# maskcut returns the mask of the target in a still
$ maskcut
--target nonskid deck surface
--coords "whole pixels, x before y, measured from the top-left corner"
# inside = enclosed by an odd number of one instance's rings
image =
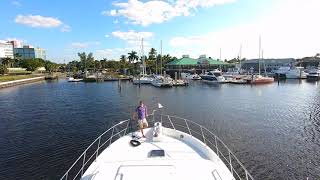
[[[180,140],[167,136],[162,136],[161,142],[153,142],[151,135],[147,135],[147,138],[142,138],[138,141],[142,142],[140,146],[134,147],[130,145],[131,134],[121,138],[112,144],[105,150],[100,155],[95,162],[93,162],[81,179],[87,180],[91,179],[98,180],[113,179],[118,180],[122,179],[139,180],[150,179],[154,180],[175,179],[182,179],[186,180],[190,179],[233,179],[233,177],[221,160],[217,156],[216,161],[208,160],[195,150],[185,143]],[[149,157],[150,151],[162,149],[166,152],[164,157]]]

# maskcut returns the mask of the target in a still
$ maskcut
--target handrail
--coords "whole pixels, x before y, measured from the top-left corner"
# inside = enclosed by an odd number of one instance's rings
[[[222,140],[209,130],[205,127],[200,124],[184,118],[163,114],[159,114],[162,124],[165,127],[184,132],[196,138],[202,142],[216,153],[218,157],[223,156],[220,158],[229,169],[232,174],[237,179],[253,180],[254,179],[235,155],[225,144]],[[76,160],[62,177],[60,180],[75,179],[80,175],[79,180],[85,171],[88,164],[91,160],[91,163],[97,159],[100,151],[103,147],[108,148],[112,144],[114,137],[120,136],[119,138],[131,132],[130,129],[132,125],[130,127],[131,119],[120,122],[108,129],[95,139]],[[152,116],[149,120],[149,122],[155,122],[155,112],[158,110],[153,110],[151,114],[147,115],[148,118]],[[175,120],[182,120],[184,125],[179,124],[175,124]],[[96,149],[93,149],[91,156],[89,151],[92,147],[96,147]],[[222,153],[225,149],[227,152],[227,157]],[[70,174],[72,170],[75,170],[76,173]],[[112,134],[104,138],[108,133]],[[219,148],[219,144],[221,144],[223,148]],[[76,169],[77,165],[82,168]],[[198,127],[200,129],[195,129],[194,126]],[[125,127],[121,127],[124,123]],[[97,143],[97,147],[93,146]],[[86,159],[86,156],[90,156],[90,157]],[[166,119],[168,124],[166,126]],[[180,128],[187,128],[185,130]],[[79,164],[80,161],[83,164]],[[236,161],[231,161],[234,159]],[[201,138],[195,137],[197,136]],[[73,174],[75,175],[72,177]],[[241,170],[241,172],[238,171]]]

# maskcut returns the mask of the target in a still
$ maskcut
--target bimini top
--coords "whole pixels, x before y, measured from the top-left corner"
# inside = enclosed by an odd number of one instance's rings
[[[106,180],[104,179],[125,180],[148,180],[181,179],[185,180],[204,179],[222,180],[245,179],[253,179],[252,177],[229,149],[225,145],[221,140],[205,128],[191,121],[173,116],[159,115],[159,122],[154,123],[156,120],[154,114],[153,117],[148,119],[150,124],[155,124],[150,128],[145,129],[146,138],[138,138],[142,136],[139,131],[130,132],[132,123],[129,120],[121,122],[107,131],[97,138],[78,159],[65,174],[61,179]]]

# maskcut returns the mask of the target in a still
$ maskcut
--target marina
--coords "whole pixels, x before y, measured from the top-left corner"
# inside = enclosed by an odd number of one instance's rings
[[[3,164],[0,175],[0,179],[10,179],[13,175],[18,179],[34,179],[40,177],[44,179],[52,178],[59,179],[88,146],[102,133],[115,124],[130,116],[138,100],[143,99],[150,110],[157,109],[157,102],[161,102],[164,107],[161,111],[166,114],[178,116],[190,119],[206,128],[218,136],[236,156],[255,179],[286,179],[318,179],[320,173],[318,167],[320,162],[319,145],[318,141],[320,132],[319,119],[318,114],[320,110],[319,104],[320,100],[318,82],[309,82],[305,80],[289,80],[258,86],[245,86],[230,84],[209,84],[198,81],[190,81],[188,87],[159,89],[149,85],[139,87],[128,81],[123,81],[120,90],[117,82],[93,83],[70,83],[65,80],[45,81],[2,89],[0,93],[0,107],[3,111],[1,118],[2,124],[0,131],[2,147],[0,160]],[[37,98],[31,98],[36,91]],[[120,104],[113,104],[114,100]]]
[[[320,28],[318,23],[320,0],[271,1],[237,0],[126,0],[104,1],[39,1],[11,0],[0,2],[1,17],[0,50],[0,180],[186,180],[320,180],[320,50],[318,45]]]

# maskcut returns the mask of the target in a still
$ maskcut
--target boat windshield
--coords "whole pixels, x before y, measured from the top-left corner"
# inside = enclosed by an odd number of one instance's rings
[[[216,72],[216,73],[213,74],[217,77],[221,76],[221,73]]]

